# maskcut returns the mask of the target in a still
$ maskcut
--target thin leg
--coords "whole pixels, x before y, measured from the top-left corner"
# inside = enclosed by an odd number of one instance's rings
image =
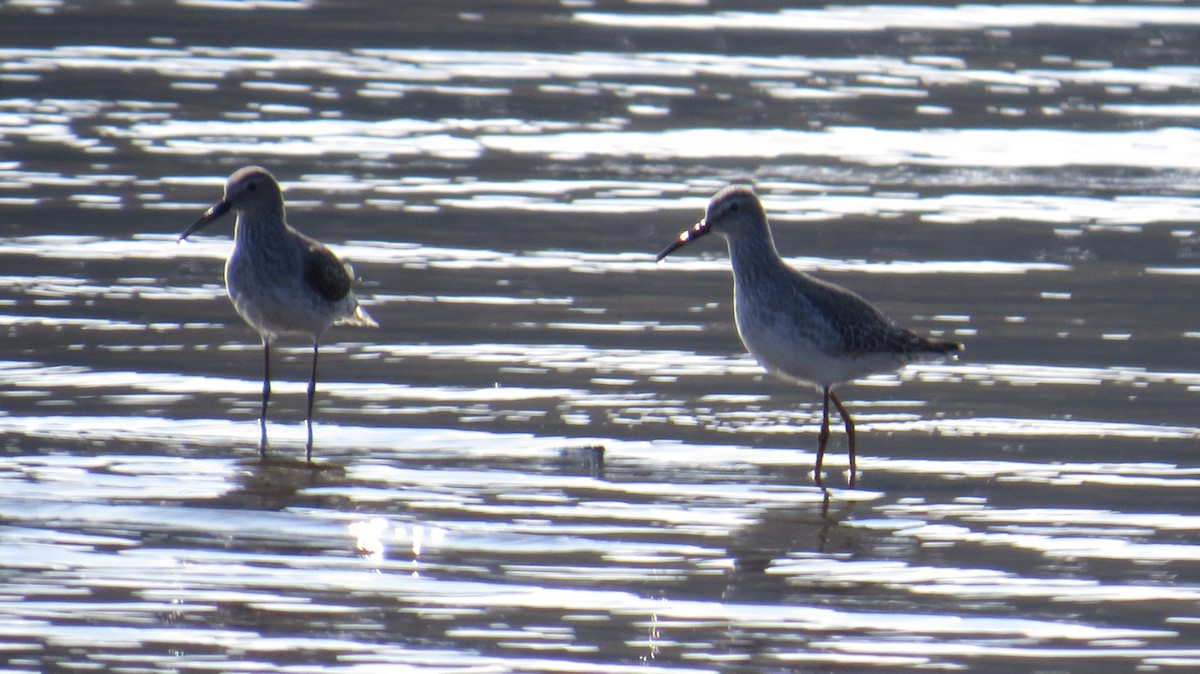
[[[263,337],[264,357],[264,373],[261,408],[260,415],[260,459],[266,460],[267,434],[266,430],[268,401],[271,393],[270,380],[270,342],[268,338]]]
[[[318,347],[318,343],[314,341],[311,373],[308,389],[307,428],[306,459],[311,464],[313,437],[312,423],[317,375]]]
[[[828,394],[834,403],[844,423],[848,438],[849,474],[849,486],[854,487],[856,479],[856,446],[855,425],[851,416],[834,393],[830,390]]]
[[[814,471],[814,481],[820,488],[824,489],[822,474],[822,466],[827,443],[830,435],[829,420],[829,403],[831,395],[831,389],[827,386],[823,388],[822,423],[818,440],[818,451]]]

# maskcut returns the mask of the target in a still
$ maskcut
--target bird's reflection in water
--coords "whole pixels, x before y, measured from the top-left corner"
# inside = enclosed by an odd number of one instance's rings
[[[795,592],[795,587],[786,587],[786,576],[767,573],[773,562],[785,556],[810,553],[821,557],[854,552],[856,530],[841,525],[852,518],[860,501],[836,501],[828,490],[821,502],[799,507],[791,506],[765,509],[759,520],[752,525],[732,533],[726,549],[732,564],[723,600],[753,603]]]
[[[301,496],[301,490],[322,486],[347,485],[346,471],[344,466],[325,463],[309,463],[300,459],[268,456],[267,459],[248,459],[237,463],[242,469],[234,478],[239,487],[223,495],[221,502],[222,506],[278,511],[298,505],[315,505],[320,496]]]
[[[555,466],[562,475],[577,475],[602,479],[605,475],[605,455],[606,451],[604,445],[584,445],[582,446],[568,446],[561,449],[556,457]]]

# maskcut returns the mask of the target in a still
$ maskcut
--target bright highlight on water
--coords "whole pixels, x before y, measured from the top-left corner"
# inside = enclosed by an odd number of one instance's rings
[[[313,343],[312,367],[308,389],[306,458],[311,463],[313,438],[312,425],[319,341],[325,330],[335,323],[367,327],[379,327],[359,304],[352,290],[355,278],[352,269],[321,243],[295,230],[286,223],[282,193],[279,185],[269,171],[250,165],[237,171],[228,178],[223,199],[209,209],[179,237],[180,242],[231,210],[236,211],[235,243],[225,266],[225,280],[228,293],[238,314],[260,334],[264,349],[264,371],[260,423],[260,455],[265,459],[267,442],[266,426],[268,401],[270,396],[270,343],[279,335],[294,334],[310,337]]]
[[[957,354],[964,346],[954,341],[922,337],[896,324],[856,293],[788,267],[777,252],[763,207],[755,193],[748,187],[730,186],[714,195],[704,217],[656,256],[660,262],[671,252],[713,231],[727,239],[734,276],[735,319],[743,344],[765,369],[783,378],[817,386],[823,393],[822,420],[813,480],[823,488],[822,463],[830,433],[829,406],[832,401],[844,423],[848,437],[849,485],[853,487],[856,480],[856,453],[854,421],[831,387],[877,372],[896,369],[908,363]]]

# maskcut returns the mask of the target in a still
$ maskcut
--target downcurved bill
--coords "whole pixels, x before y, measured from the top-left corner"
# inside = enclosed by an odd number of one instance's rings
[[[669,254],[693,240],[709,233],[710,228],[705,219],[702,219],[690,228],[680,233],[677,239],[659,253],[656,258],[656,262],[660,262]]]
[[[222,200],[207,210],[204,215],[184,231],[177,240],[181,241],[185,240],[194,232],[206,226],[229,211],[231,207],[230,203],[226,200]]]

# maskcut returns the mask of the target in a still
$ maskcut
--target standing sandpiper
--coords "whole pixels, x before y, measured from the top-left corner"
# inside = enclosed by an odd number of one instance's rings
[[[856,478],[855,428],[851,416],[831,388],[876,372],[894,370],[912,362],[953,356],[964,347],[955,341],[922,337],[895,324],[858,294],[789,267],[777,252],[763,207],[752,188],[730,185],[711,198],[705,216],[656,256],[658,261],[689,242],[713,231],[727,239],[734,278],[735,320],[743,344],[766,370],[783,378],[818,387],[823,393],[822,423],[814,472],[815,483],[823,488],[822,465],[829,434],[829,404],[831,399],[844,423],[848,435],[849,485],[853,488]]]
[[[298,334],[311,338],[313,343],[312,368],[308,390],[306,458],[311,463],[313,438],[312,422],[317,373],[318,344],[321,336],[331,324],[342,323],[363,327],[378,327],[377,323],[360,307],[351,289],[354,281],[353,271],[324,245],[295,230],[286,223],[281,189],[274,177],[263,168],[251,166],[238,170],[228,178],[223,199],[209,209],[179,237],[180,242],[231,210],[236,211],[235,242],[225,267],[225,280],[228,293],[238,314],[261,335],[264,351],[264,374],[260,423],[260,456],[265,459],[267,442],[266,425],[268,400],[270,396],[270,346],[273,339],[284,334]]]

